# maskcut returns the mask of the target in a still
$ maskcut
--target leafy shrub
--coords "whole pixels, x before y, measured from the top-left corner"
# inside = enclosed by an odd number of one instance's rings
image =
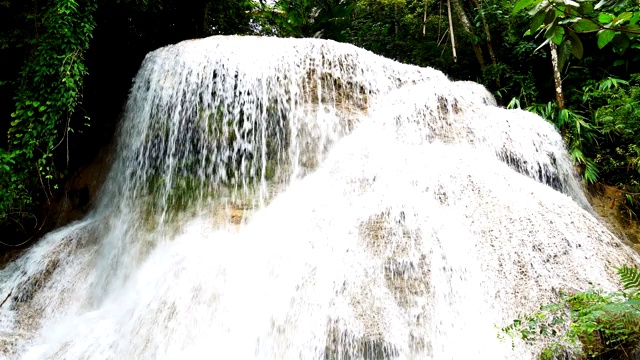
[[[640,271],[636,268],[624,266],[616,269],[625,290],[618,292],[608,292],[593,289],[570,295],[562,294],[557,302],[541,306],[539,311],[516,319],[510,324],[500,328],[499,338],[505,334],[511,337],[518,338],[529,344],[542,343],[544,347],[539,355],[540,359],[551,359],[568,354],[578,358],[593,358],[617,360],[631,359],[640,341]]]
[[[602,132],[602,141],[598,142],[598,154],[596,162],[606,177],[613,185],[632,185],[635,191],[640,183],[640,169],[637,164],[640,159],[640,107],[640,74],[633,74],[629,82],[613,82],[614,79],[608,79],[600,84],[590,88],[585,93],[585,101],[603,105],[595,109],[595,119]]]

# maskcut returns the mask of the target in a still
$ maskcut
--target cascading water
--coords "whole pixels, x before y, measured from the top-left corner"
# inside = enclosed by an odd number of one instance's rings
[[[532,359],[537,349],[499,342],[495,326],[556,297],[559,290],[585,289],[592,283],[609,289],[616,286],[612,265],[635,264],[637,257],[595,219],[576,179],[559,134],[545,121],[524,111],[498,109],[490,93],[475,83],[450,81],[438,71],[395,63],[349,45],[320,40],[237,37],[211,37],[166,47],[148,54],[135,80],[120,131],[117,158],[95,211],[84,220],[47,235],[19,259],[0,270],[0,300],[9,295],[0,309],[0,355],[12,359],[144,359],[148,358],[293,359]]]

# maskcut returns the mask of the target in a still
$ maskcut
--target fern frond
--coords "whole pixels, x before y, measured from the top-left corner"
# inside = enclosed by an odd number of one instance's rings
[[[624,265],[620,268],[615,268],[620,278],[621,284],[622,282],[624,290],[636,290],[636,291],[640,290],[640,272],[637,268],[633,267],[629,267],[626,265]]]

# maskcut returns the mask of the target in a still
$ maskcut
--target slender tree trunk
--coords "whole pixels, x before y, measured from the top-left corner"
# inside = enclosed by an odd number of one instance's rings
[[[488,50],[492,61],[492,64],[495,65],[497,64],[497,57],[493,49],[492,41],[491,38],[490,29],[487,22],[483,12],[480,10],[482,10],[478,0],[472,0],[476,8],[476,9],[480,14],[483,25],[487,43]]]
[[[556,43],[550,42],[551,54],[551,62],[552,64],[555,83],[555,91],[558,108],[563,109],[565,106],[563,93],[562,88],[562,80],[559,68],[558,67],[558,56]]]
[[[423,25],[422,32],[423,37],[426,36],[426,32],[427,14],[427,0],[425,0],[424,3],[423,21]]]
[[[451,39],[452,51],[454,62],[457,62],[457,58],[455,44],[455,39],[454,35],[452,18],[451,5],[451,0],[447,0],[448,12],[449,30]]]
[[[452,5],[457,16],[460,21],[462,28],[468,36],[472,38],[475,37],[471,23],[459,1],[460,0],[448,0]],[[472,42],[472,46],[477,59],[481,68],[484,69],[485,65],[481,47],[476,43]]]
[[[394,6],[394,12],[395,12],[394,16],[395,34],[396,35],[398,35],[399,30],[398,15],[399,10],[398,9],[398,5],[397,2]]]

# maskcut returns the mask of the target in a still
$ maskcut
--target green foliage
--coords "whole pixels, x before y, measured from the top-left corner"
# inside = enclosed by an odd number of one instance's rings
[[[456,78],[463,78],[467,79],[481,76],[479,72],[474,72],[478,66],[474,59],[471,43],[477,40],[470,37],[456,37],[458,53],[458,59],[455,63],[451,54],[449,37],[445,36],[447,27],[447,14],[446,7],[440,7],[438,2],[430,0],[426,2],[427,8],[426,22],[424,18],[425,0],[406,0],[402,1],[388,0],[359,0],[355,2],[352,15],[341,23],[346,26],[342,32],[343,40],[369,50],[380,55],[402,62],[423,66],[429,66],[437,68]]]
[[[452,57],[446,1],[422,0],[280,0],[274,1],[232,0],[117,0],[100,2],[100,11],[95,10],[98,0],[0,0],[0,56],[12,61],[0,70],[0,107],[0,132],[9,134],[7,141],[0,139],[0,221],[25,215],[59,184],[63,162],[87,145],[69,146],[68,134],[77,122],[81,104],[96,120],[92,130],[105,123],[105,138],[112,132],[117,115],[103,110],[124,99],[98,89],[114,77],[121,76],[117,88],[126,88],[146,51],[185,39],[216,34],[244,34],[257,33],[280,36],[309,37],[313,36],[348,42],[401,62],[438,68],[452,78],[481,82],[494,94],[500,104],[526,108],[539,113],[559,129],[576,164],[581,167],[588,182],[598,181],[621,187],[628,193],[627,206],[637,212],[640,189],[640,138],[639,89],[636,72],[640,61],[638,29],[640,18],[637,0],[500,0],[466,1],[452,7],[452,28],[455,36],[457,60]],[[564,71],[565,110],[550,103],[555,88],[547,51],[533,51],[541,44],[553,42],[558,44],[559,62]],[[113,70],[111,53],[127,52],[123,65],[128,71]],[[84,58],[95,25],[93,14],[100,24],[86,62]],[[112,99],[111,105],[94,110],[89,102],[104,102],[104,98]],[[84,86],[91,86],[84,103],[80,104]],[[462,14],[469,20],[471,31],[463,27]],[[93,70],[86,85],[87,63]],[[481,50],[482,66],[473,50]],[[522,37],[527,31],[539,37]]]
[[[195,38],[213,35],[219,35],[250,34],[255,32],[251,20],[261,20],[255,14],[259,14],[258,10],[265,1],[241,0],[191,0],[187,1],[175,0],[114,0],[119,10],[125,12],[130,18],[132,25],[140,37],[147,37],[152,41],[165,44],[190,38]],[[175,36],[176,40],[166,40]],[[109,7],[105,3],[103,8]],[[168,30],[171,34],[164,33]]]
[[[638,165],[640,158],[640,152],[638,146],[640,142],[640,74],[634,74],[629,82],[609,81],[589,88],[589,93],[586,99],[597,107],[594,115],[598,124],[602,130],[603,137],[598,147],[598,155],[597,162],[614,185],[628,184],[632,187],[628,190],[635,190],[640,184],[640,175]]]
[[[264,6],[261,12],[263,21],[274,35],[289,37],[319,37],[337,40],[345,40],[343,33],[348,26],[347,22],[354,10],[356,4],[356,0],[327,0],[323,1],[307,0],[277,0],[273,6],[269,5]]]
[[[530,344],[544,344],[539,359],[552,359],[565,354],[571,354],[577,358],[595,358],[616,360],[631,359],[634,351],[640,342],[640,273],[637,268],[625,266],[616,269],[626,292],[606,292],[599,290],[588,290],[571,295],[562,293],[557,302],[541,306],[539,311],[517,318],[510,324],[500,328],[499,337],[507,336],[518,339]]]
[[[31,237],[31,228],[35,221],[39,230],[48,210],[45,203],[63,182],[62,176],[91,160],[100,148],[111,140],[118,117],[118,104],[124,103],[131,80],[147,52],[162,46],[187,39],[212,35],[255,34],[262,25],[259,12],[254,11],[265,1],[241,0],[195,0],[191,1],[171,0],[0,0],[0,58],[4,61],[0,71],[0,189],[0,230],[3,240],[11,243]],[[95,123],[91,128],[79,127],[90,114]],[[86,71],[90,65],[92,70],[90,77]]]
[[[640,290],[640,271],[636,268],[629,267],[626,265],[622,265],[624,266],[620,268],[616,268],[617,272],[620,277],[620,280],[623,285],[624,290],[629,290],[636,291]]]
[[[599,131],[588,118],[568,109],[559,109],[554,101],[546,104],[537,104],[527,107],[528,110],[539,115],[554,125],[559,129],[565,140],[574,163],[582,167],[585,181],[592,184],[598,180],[599,170],[595,162],[589,155],[589,151],[596,142],[599,135]]]
[[[28,208],[32,203],[31,195],[26,186],[24,175],[19,172],[15,171],[16,165],[16,159],[20,153],[16,151],[10,153],[0,147],[0,221],[4,220],[8,218],[13,219],[19,219],[26,215]]]
[[[70,126],[71,116],[78,105],[82,94],[83,77],[88,73],[84,63],[83,53],[87,50],[95,24],[92,15],[97,5],[95,1],[90,0],[80,3],[75,0],[56,0],[46,4],[41,15],[32,15],[33,20],[38,24],[38,35],[29,41],[34,50],[23,66],[14,100],[15,106],[8,132],[9,149],[0,151],[0,183],[2,187],[0,194],[0,221],[12,214],[23,214],[33,202],[33,192],[39,183],[46,197],[56,185],[54,180],[60,176],[54,162],[54,151],[63,144],[72,128]]]
[[[539,115],[556,126],[563,136],[575,164],[582,168],[585,181],[591,184],[601,181],[621,187],[633,193],[627,203],[632,206],[637,199],[640,188],[640,169],[638,165],[640,161],[640,92],[640,74],[634,74],[629,81],[608,77],[598,82],[589,79],[579,96],[572,96],[573,100],[578,103],[571,108],[559,109],[554,101],[544,104],[522,105],[523,101],[519,98],[513,98],[507,108],[524,108]]]
[[[577,34],[597,33],[597,46],[601,49],[610,44],[616,53],[623,54],[630,47],[639,48],[640,44],[637,39],[640,34],[640,8],[634,0],[602,0],[597,3],[591,0],[520,0],[515,5],[513,11],[516,12],[529,9],[528,13],[531,17],[531,25],[528,33],[532,34],[538,32],[544,35],[545,41],[539,46],[541,47],[550,42],[555,43],[560,48],[560,69],[566,62],[566,54],[571,53],[580,60],[584,52],[583,44]]]

